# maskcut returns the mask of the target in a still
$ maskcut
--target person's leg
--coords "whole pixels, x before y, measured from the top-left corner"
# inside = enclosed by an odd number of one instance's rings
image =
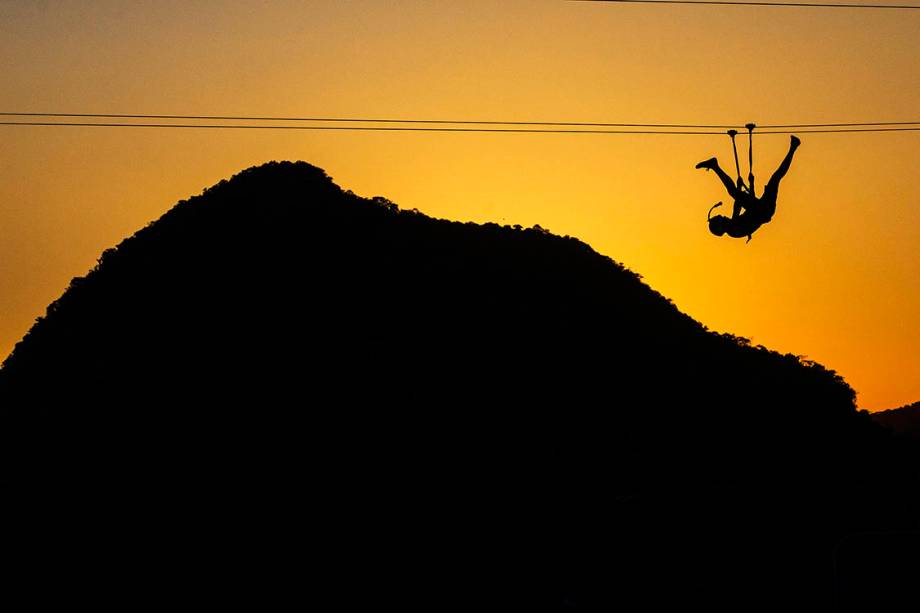
[[[776,193],[781,179],[785,176],[789,169],[795,152],[801,142],[797,137],[793,135],[790,140],[790,147],[786,155],[781,163],[768,182],[765,188],[765,194],[769,191]]]
[[[706,168],[714,171],[725,186],[730,196],[734,199],[738,199],[739,195],[738,189],[734,182],[720,167],[716,158],[711,158],[696,165],[696,168]]]
[[[761,207],[760,215],[765,222],[770,220],[775,213],[778,194],[778,188],[781,180],[789,170],[793,156],[801,141],[797,137],[793,135],[790,140],[790,147],[785,157],[765,187],[764,191],[759,203]]]

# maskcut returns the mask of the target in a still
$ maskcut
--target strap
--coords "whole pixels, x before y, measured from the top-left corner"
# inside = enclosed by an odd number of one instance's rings
[[[731,138],[736,166],[737,177],[739,184],[741,181],[740,167],[737,150],[735,138],[737,131],[733,129],[731,129],[726,132]]]
[[[751,193],[753,194],[754,183],[753,166],[753,143],[752,139],[753,135],[753,131],[757,126],[753,123],[748,123],[745,127],[747,128],[749,135],[749,176],[748,176]]]
[[[707,215],[707,220],[708,222],[711,218],[711,214],[714,209],[720,206],[722,206],[722,202],[720,201],[711,207]]]

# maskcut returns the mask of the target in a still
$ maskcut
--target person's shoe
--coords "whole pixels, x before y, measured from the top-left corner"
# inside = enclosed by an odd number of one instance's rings
[[[705,168],[711,170],[717,165],[717,158],[714,157],[703,161],[699,163],[694,167],[698,169]]]
[[[801,145],[801,140],[797,137],[795,135],[791,135],[790,139],[792,148],[797,148]]]

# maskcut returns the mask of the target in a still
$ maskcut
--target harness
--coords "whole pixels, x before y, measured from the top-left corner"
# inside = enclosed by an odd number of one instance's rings
[[[744,125],[747,130],[749,138],[748,157],[749,167],[748,182],[747,186],[741,176],[740,166],[736,142],[735,138],[738,134],[737,130],[729,129],[727,132],[731,139],[737,174],[736,184],[738,189],[746,193],[752,197],[756,197],[754,193],[754,184],[755,178],[753,172],[753,132],[756,127],[755,123],[748,123]],[[710,221],[713,210],[723,205],[721,201],[713,205],[709,210],[707,216],[707,221]],[[753,237],[749,233],[746,242],[750,242]]]

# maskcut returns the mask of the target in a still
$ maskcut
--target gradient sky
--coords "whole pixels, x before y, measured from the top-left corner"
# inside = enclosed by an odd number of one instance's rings
[[[803,136],[803,146],[781,188],[777,215],[749,244],[710,236],[703,220],[711,203],[728,199],[713,174],[693,169],[694,163],[716,154],[727,169],[733,165],[729,138],[722,136],[555,135],[176,130],[0,127],[0,357],[5,356],[74,276],[85,274],[101,253],[191,195],[247,167],[275,159],[301,159],[322,167],[344,188],[365,196],[384,195],[402,206],[449,219],[540,226],[579,238],[640,274],[679,308],[712,329],[749,337],[754,343],[813,359],[840,373],[857,390],[859,407],[878,410],[920,400],[920,187],[915,181],[920,154],[920,133]],[[496,119],[658,123],[788,123],[920,120],[920,12],[631,5],[534,0],[438,2],[333,1],[323,2],[0,2],[0,111]],[[755,171],[762,186],[785,152],[788,136],[763,136],[755,141]]]

